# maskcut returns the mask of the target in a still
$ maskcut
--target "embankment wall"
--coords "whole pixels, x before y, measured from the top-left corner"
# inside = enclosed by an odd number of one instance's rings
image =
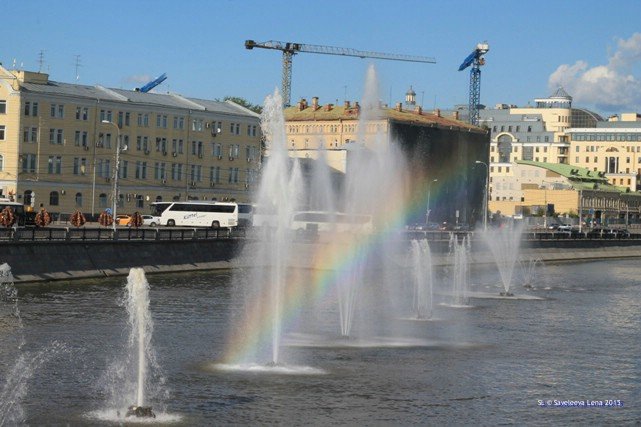
[[[83,278],[127,275],[130,268],[141,267],[148,273],[154,273],[241,268],[255,265],[256,261],[250,246],[255,244],[252,239],[235,239],[158,241],[33,242],[0,245],[0,264],[8,262],[16,283],[53,280],[69,280]],[[545,262],[566,261],[579,261],[636,257],[641,257],[641,240],[574,240],[544,241],[524,241],[519,256],[520,260],[537,259]],[[292,265],[303,268],[318,267],[320,263],[315,257],[324,251],[318,249],[315,243],[298,243],[295,251],[296,259]],[[448,241],[430,241],[433,263],[438,266],[448,265],[452,260],[447,253]],[[493,256],[481,241],[473,241],[470,256],[471,262],[477,264],[494,263]],[[249,245],[248,251],[242,250]]]

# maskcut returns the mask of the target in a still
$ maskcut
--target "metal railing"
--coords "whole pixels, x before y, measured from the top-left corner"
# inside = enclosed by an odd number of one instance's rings
[[[85,227],[76,228],[64,227],[21,227],[19,228],[0,228],[0,243],[48,241],[115,241],[190,240],[205,240],[239,238],[245,237],[245,229],[239,228],[230,229],[222,228],[218,229],[206,228],[184,228],[180,227],[164,228],[124,228],[118,229]]]

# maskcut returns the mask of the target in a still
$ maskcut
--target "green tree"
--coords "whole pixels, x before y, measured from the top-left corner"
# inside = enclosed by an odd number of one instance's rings
[[[262,112],[262,106],[253,104],[243,98],[230,96],[225,96],[227,97],[224,97],[223,101],[231,101],[259,114],[263,113]]]

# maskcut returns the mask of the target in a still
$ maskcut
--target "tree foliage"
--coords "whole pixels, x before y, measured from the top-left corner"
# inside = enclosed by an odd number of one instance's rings
[[[240,105],[256,113],[261,114],[262,112],[262,106],[257,104],[253,104],[243,98],[239,97],[228,96],[224,97],[223,101],[228,101],[228,100]]]

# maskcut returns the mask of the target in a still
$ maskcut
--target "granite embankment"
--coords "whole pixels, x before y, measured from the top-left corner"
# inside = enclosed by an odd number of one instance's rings
[[[0,264],[8,262],[16,282],[26,282],[126,275],[131,267],[142,267],[149,273],[183,272],[187,271],[244,268],[256,265],[252,250],[253,240],[244,238],[225,238],[227,239],[159,241],[55,241],[4,243],[0,245]],[[519,256],[521,260],[536,259],[547,262],[580,261],[614,258],[641,257],[641,240],[529,240],[523,241]],[[327,251],[319,250],[321,243],[297,242],[296,259],[291,261],[295,267],[312,268],[324,264],[316,257]],[[452,258],[447,255],[448,242],[444,240],[430,241],[434,265],[441,266],[449,264]],[[471,262],[476,264],[493,263],[494,259],[482,242],[473,240],[470,256]],[[245,246],[250,246],[247,251],[241,251]]]

